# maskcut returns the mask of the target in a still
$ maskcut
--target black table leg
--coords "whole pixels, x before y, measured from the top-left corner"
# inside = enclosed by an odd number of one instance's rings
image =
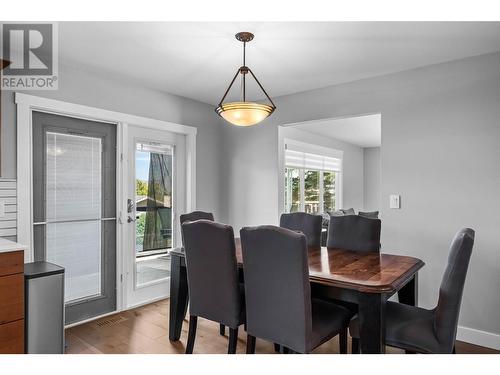
[[[398,298],[399,302],[407,305],[416,306],[418,305],[418,273],[416,273],[412,279],[404,286],[398,291]]]
[[[373,293],[360,293],[359,300],[359,313],[360,347],[362,354],[381,354],[385,353],[385,312],[386,300],[385,295]]]
[[[189,298],[188,295],[188,289],[186,267],[181,264],[182,258],[173,254],[171,257],[171,269],[170,292],[169,336],[169,340],[174,341],[178,341],[180,338],[183,321],[186,315],[187,307]]]
[[[255,354],[255,349],[256,339],[255,337],[248,334],[247,335],[247,341],[246,354]]]

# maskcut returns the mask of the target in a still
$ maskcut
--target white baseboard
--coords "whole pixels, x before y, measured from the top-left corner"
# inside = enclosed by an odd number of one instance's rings
[[[138,302],[123,309],[123,311],[124,311],[137,308],[143,306],[157,302],[161,300],[167,299],[171,297],[170,296],[169,291],[168,293],[152,299],[148,299],[143,301]]]
[[[457,330],[457,340],[467,342],[473,344],[498,350],[500,350],[500,334],[496,334],[484,331],[474,329],[466,327],[459,326]]]

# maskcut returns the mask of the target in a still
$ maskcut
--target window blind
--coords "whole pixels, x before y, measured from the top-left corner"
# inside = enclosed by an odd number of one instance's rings
[[[325,156],[293,150],[287,148],[285,151],[285,163],[286,167],[290,167],[308,169],[327,171],[332,171],[341,172],[342,166],[342,159]]]
[[[46,132],[46,159],[45,174],[46,184],[45,189],[46,221],[66,221],[68,222],[46,223],[45,243],[46,260],[65,267],[65,302],[102,295],[102,225],[100,220],[102,215],[102,138],[51,132]]]

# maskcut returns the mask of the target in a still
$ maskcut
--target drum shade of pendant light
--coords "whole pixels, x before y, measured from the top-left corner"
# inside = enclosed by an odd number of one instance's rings
[[[253,33],[245,32],[240,32],[235,35],[236,39],[243,43],[243,65],[238,69],[225,93],[216,109],[216,113],[230,123],[237,126],[250,126],[258,124],[272,114],[276,108],[273,102],[250,68],[245,65],[245,61],[246,43],[251,41],[254,37]],[[257,83],[259,87],[263,92],[271,104],[266,104],[246,101],[246,77],[249,73]],[[224,100],[230,90],[236,79],[241,73],[242,79],[242,101],[225,103]]]

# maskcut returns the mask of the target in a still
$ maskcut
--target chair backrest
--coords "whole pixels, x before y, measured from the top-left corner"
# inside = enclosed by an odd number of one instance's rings
[[[201,211],[194,211],[189,213],[180,215],[180,221],[181,225],[186,222],[191,221],[201,220],[201,219],[205,220],[214,221],[214,217],[212,213]]]
[[[435,310],[434,329],[439,342],[446,352],[451,353],[455,341],[459,315],[464,286],[470,259],[474,242],[475,232],[471,228],[466,228],[459,231],[455,236],[452,242],[446,269],[443,276],[439,292],[438,304]]]
[[[306,213],[300,212],[296,212],[294,213],[286,213],[281,215],[280,220],[280,227],[285,228],[296,231],[301,231],[306,237],[307,241],[307,245],[313,247],[320,247],[321,241],[321,234],[323,217],[319,215],[314,215]]]
[[[198,316],[227,325],[232,328],[238,327],[240,319],[241,305],[238,273],[233,230],[231,226],[217,223],[208,220],[186,221],[182,227],[185,244],[187,275],[190,303],[190,314]]]
[[[328,247],[358,251],[380,251],[380,245],[381,223],[380,219],[376,219],[368,218],[357,215],[347,215],[345,216],[331,216],[328,229],[327,246]]]
[[[285,346],[299,352],[307,352],[307,344],[310,340],[312,330],[311,301],[306,238],[304,234],[274,226],[245,227],[240,231],[245,277],[245,287],[247,330],[248,334]]]
[[[194,211],[189,213],[183,214],[181,214],[179,219],[180,221],[181,227],[186,222],[188,222],[200,220],[205,220],[214,221],[214,217],[212,213],[201,211]],[[181,236],[182,244],[184,247],[184,238],[182,230],[181,231]]]
[[[363,216],[364,217],[377,219],[379,215],[379,211],[373,211],[367,212],[359,211],[358,214],[359,216]]]

